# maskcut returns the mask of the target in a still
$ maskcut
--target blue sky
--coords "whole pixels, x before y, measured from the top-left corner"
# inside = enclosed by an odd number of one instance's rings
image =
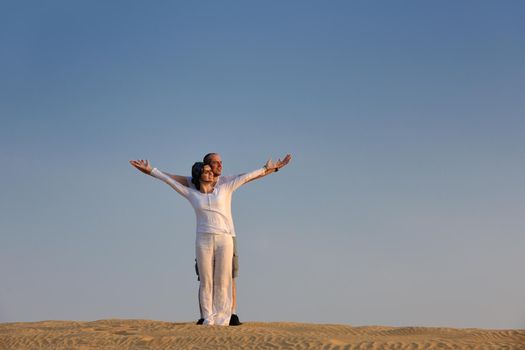
[[[155,167],[174,173],[188,174],[192,164],[208,152],[222,153],[225,174],[236,174],[260,167],[267,158],[293,154],[293,162],[281,172],[240,188],[233,198],[233,212],[240,245],[239,310],[240,320],[501,328],[525,328],[525,282],[520,272],[524,264],[525,92],[525,5],[518,1],[263,1],[181,2],[110,1],[10,2],[0,4],[0,110],[1,182],[0,213],[0,322],[60,319],[145,318],[180,322],[197,320],[197,282],[193,272],[195,219],[191,206],[169,187],[130,168],[128,159],[149,159]]]

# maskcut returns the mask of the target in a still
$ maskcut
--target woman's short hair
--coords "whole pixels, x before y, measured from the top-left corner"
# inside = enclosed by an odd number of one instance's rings
[[[200,177],[203,171],[204,167],[204,163],[202,162],[195,162],[192,167],[192,177],[191,181],[195,186],[197,190],[200,190]]]

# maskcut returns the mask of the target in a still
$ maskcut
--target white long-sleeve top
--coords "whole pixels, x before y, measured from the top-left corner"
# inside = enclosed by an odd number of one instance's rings
[[[217,183],[214,189],[211,193],[201,193],[199,190],[182,185],[156,168],[151,171],[151,175],[163,181],[169,185],[180,194],[188,200],[193,207],[196,215],[196,229],[197,233],[229,234],[235,237],[235,232],[231,210],[231,201],[233,192],[245,183],[258,176],[264,174],[265,170],[263,168],[241,175],[229,177]]]

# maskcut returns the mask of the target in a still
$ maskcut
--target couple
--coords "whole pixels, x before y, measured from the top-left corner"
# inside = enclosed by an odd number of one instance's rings
[[[192,176],[188,177],[177,175],[172,175],[151,167],[147,160],[131,160],[130,164],[142,172],[164,181],[180,194],[188,200],[195,210],[197,221],[196,245],[195,249],[199,278],[200,276],[199,299],[201,311],[201,322],[206,325],[229,325],[232,318],[232,306],[235,311],[235,284],[232,278],[235,233],[231,211],[231,200],[233,192],[245,183],[261,178],[278,170],[288,164],[291,159],[289,153],[285,158],[274,163],[270,160],[261,168],[251,172],[235,176],[220,176],[222,172],[222,161],[220,155],[216,153],[210,153],[205,156],[202,162],[196,162],[192,167]],[[239,324],[237,316],[232,324]]]

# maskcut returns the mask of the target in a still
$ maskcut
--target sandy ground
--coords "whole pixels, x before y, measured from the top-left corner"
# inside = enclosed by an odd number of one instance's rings
[[[525,330],[500,330],[404,327],[400,328],[376,326],[354,327],[347,325],[314,324],[296,323],[255,323],[249,322],[237,327],[199,326],[189,323],[175,323],[146,320],[130,320],[110,319],[90,322],[58,321],[49,321],[25,323],[0,323],[0,349],[239,349],[525,349]]]

